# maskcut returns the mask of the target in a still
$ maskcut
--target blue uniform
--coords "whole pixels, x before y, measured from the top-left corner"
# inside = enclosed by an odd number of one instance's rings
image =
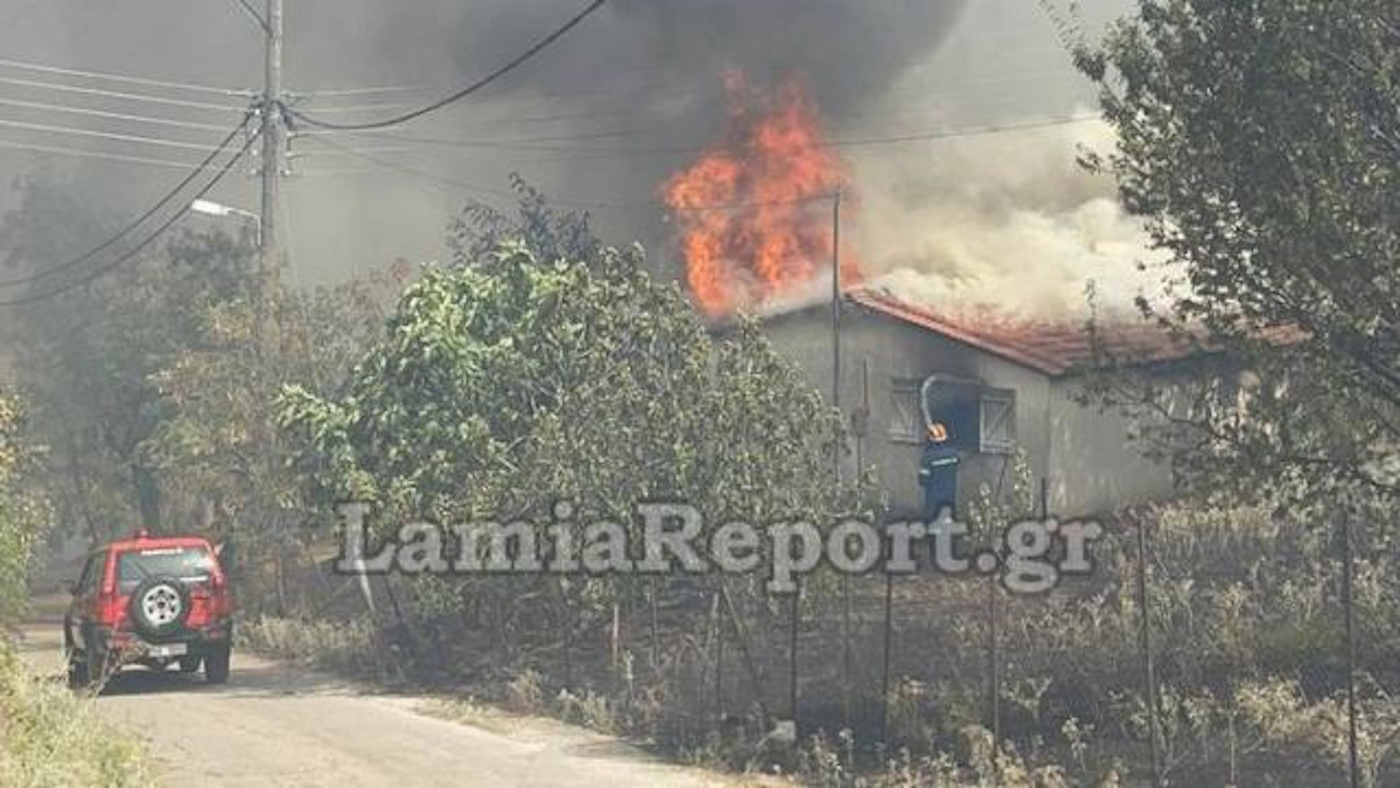
[[[919,467],[919,481],[924,490],[924,503],[923,516],[927,519],[932,519],[945,507],[956,513],[957,476],[960,458],[956,450],[944,443],[929,442],[924,446]]]

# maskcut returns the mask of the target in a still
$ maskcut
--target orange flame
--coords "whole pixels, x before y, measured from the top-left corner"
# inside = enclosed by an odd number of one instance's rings
[[[849,189],[845,164],[823,134],[815,107],[807,97],[800,81],[790,78],[769,96],[750,89],[738,71],[725,74],[725,87],[729,100],[727,136],[667,182],[662,192],[682,232],[681,244],[687,267],[687,283],[698,305],[711,316],[724,316],[738,309],[764,305],[829,274],[834,240],[829,195]],[[858,278],[857,265],[842,247],[842,280]]]

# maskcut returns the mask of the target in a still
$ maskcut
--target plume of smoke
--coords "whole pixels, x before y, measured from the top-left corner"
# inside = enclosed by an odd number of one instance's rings
[[[471,139],[560,138],[561,153],[440,147],[388,158],[462,182],[502,190],[509,172],[518,170],[549,195],[622,203],[644,201],[689,155],[588,156],[568,148],[682,148],[710,142],[724,124],[721,71],[742,68],[760,86],[801,73],[834,136],[866,136],[944,124],[954,127],[1005,122],[1024,112],[1061,113],[1084,95],[1051,27],[1034,3],[1017,0],[613,0],[604,11],[503,84],[408,131],[422,136]],[[933,299],[1019,292],[1038,309],[1079,302],[1086,267],[1109,290],[1103,271],[1131,261],[1136,236],[1112,208],[1111,189],[1073,170],[1071,136],[1085,130],[1076,128],[939,143],[927,159],[908,147],[852,153],[863,206],[854,245],[871,273]],[[413,84],[429,88],[419,93],[309,98],[307,111],[381,102],[416,102],[495,67],[559,22],[574,6],[553,0],[424,0],[401,5],[348,0],[344,4],[288,3],[288,88],[313,95],[320,88]],[[186,3],[125,12],[75,0],[50,0],[0,34],[13,58],[256,90],[260,83],[259,38],[237,4],[211,8]],[[350,268],[404,256],[419,260],[441,254],[441,228],[447,216],[479,192],[454,190],[336,153],[309,139],[299,141],[296,169],[309,175],[287,185],[294,264],[299,279],[340,278]],[[674,237],[659,207],[598,212],[599,226],[607,239],[665,250]],[[128,196],[160,192],[171,172],[79,160],[71,168]],[[217,196],[230,204],[256,205],[255,182],[229,177]],[[1132,4],[1127,0],[1084,0],[1094,19],[1118,14]],[[0,163],[0,178],[10,181],[32,163],[13,156]],[[339,141],[366,149],[401,145],[348,134]],[[1057,281],[1054,287],[1021,285],[1033,276]],[[224,122],[222,115],[188,114],[189,120]],[[384,114],[371,111],[340,117],[362,119]]]
[[[723,106],[717,76],[724,68],[741,69],[758,83],[773,83],[794,73],[801,74],[824,109],[839,114],[857,110],[877,100],[900,76],[945,39],[964,6],[966,0],[922,0],[899,2],[854,2],[843,0],[613,0],[605,17],[590,25],[586,44],[570,43],[551,55],[559,66],[532,72],[539,89],[563,92],[594,89],[616,81],[619,76],[635,76],[639,65],[664,83],[651,99],[661,99],[679,89],[710,109]],[[556,22],[561,10],[557,0],[513,0],[488,5],[475,4],[457,56],[464,72],[475,73],[508,57],[526,39]]]
[[[1076,164],[1080,146],[1104,152],[1113,146],[1112,131],[1102,122],[1091,121],[989,135],[945,140],[933,144],[924,166],[912,167],[903,159],[876,154],[860,155],[853,160],[862,187],[858,234],[869,285],[909,301],[951,313],[989,306],[1030,318],[1076,317],[1087,312],[1086,287],[1092,282],[1101,308],[1124,310],[1138,294],[1152,295],[1154,278],[1139,265],[1157,262],[1147,251],[1148,239],[1140,222],[1126,214],[1115,199],[1113,181],[1088,173]]]

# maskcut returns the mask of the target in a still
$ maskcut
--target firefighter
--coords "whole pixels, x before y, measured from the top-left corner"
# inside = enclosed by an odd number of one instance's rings
[[[949,442],[949,434],[946,424],[935,422],[928,425],[927,438],[921,457],[918,474],[920,483],[924,490],[924,508],[923,515],[926,520],[933,520],[946,508],[950,517],[956,515],[957,474],[961,458]]]

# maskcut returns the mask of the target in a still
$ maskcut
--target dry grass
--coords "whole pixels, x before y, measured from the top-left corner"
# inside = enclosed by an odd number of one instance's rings
[[[502,735],[508,735],[515,731],[511,716],[495,707],[481,703],[471,698],[441,698],[428,701],[419,706],[418,710],[425,715],[471,726]]]
[[[58,682],[32,675],[12,653],[0,651],[0,784],[12,788],[120,788],[152,785],[153,778],[143,745],[129,735],[113,728],[98,717],[91,698],[75,695]]]
[[[239,631],[240,642],[250,649],[279,658],[313,666],[345,675],[385,681],[402,679],[401,670],[395,662],[393,654],[385,654],[379,646],[373,626],[365,620],[347,621],[312,620],[263,616],[243,623]]]

